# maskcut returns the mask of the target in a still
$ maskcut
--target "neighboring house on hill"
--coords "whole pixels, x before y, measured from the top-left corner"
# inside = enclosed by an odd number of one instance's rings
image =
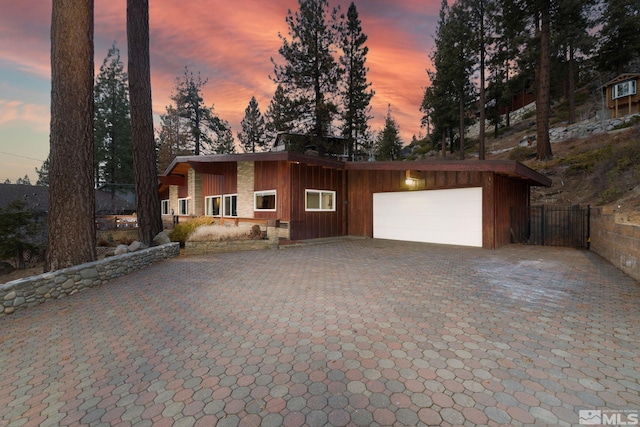
[[[640,113],[640,95],[638,91],[638,87],[640,83],[640,73],[626,73],[618,76],[604,85],[603,90],[605,94],[607,106],[611,113],[611,118],[619,118],[631,114]]]
[[[49,195],[47,186],[36,186],[17,184],[0,184],[0,208],[5,208],[13,201],[17,199],[25,200],[28,206],[36,213],[40,214],[48,212]],[[99,190],[95,190],[96,210],[96,215],[121,214],[129,214],[135,210],[135,204],[127,201],[109,192]]]
[[[294,240],[339,236],[357,236],[496,248],[510,243],[510,208],[530,205],[530,186],[550,186],[551,180],[516,161],[473,161],[347,162],[283,151],[281,152],[177,157],[159,178],[163,219],[169,223],[174,215],[185,217],[207,215],[226,221],[253,221],[280,227],[280,236]]]

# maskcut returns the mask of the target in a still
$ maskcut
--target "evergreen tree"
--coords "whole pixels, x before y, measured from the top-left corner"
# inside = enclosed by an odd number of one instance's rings
[[[241,122],[242,132],[238,132],[238,138],[243,148],[244,152],[256,153],[256,148],[263,149],[266,144],[266,136],[265,121],[260,111],[256,98],[252,97],[245,111],[245,116]]]
[[[266,129],[272,139],[275,139],[276,135],[281,132],[293,132],[301,130],[296,127],[298,115],[297,111],[298,107],[290,98],[286,93],[283,85],[278,84],[273,97],[265,114],[266,124]]]
[[[298,120],[303,131],[310,132],[317,137],[325,136],[331,126],[333,116],[337,111],[335,99],[338,94],[338,84],[342,71],[335,59],[337,28],[336,11],[327,19],[328,0],[299,0],[299,11],[293,13],[289,10],[286,20],[289,38],[279,35],[283,45],[278,51],[286,63],[279,65],[272,59],[274,66],[274,81],[283,86],[284,92],[292,106],[296,106],[299,113]]]
[[[399,135],[399,128],[391,114],[391,107],[389,104],[384,128],[380,133],[376,142],[376,158],[380,161],[390,161],[402,159],[402,142]]]
[[[124,65],[120,58],[120,52],[114,42],[103,62],[94,87],[94,172],[96,185],[103,183],[132,184],[134,180],[132,144],[131,137],[131,122],[127,75],[124,69]]]
[[[595,40],[590,34],[595,21],[589,18],[592,16],[595,0],[558,0],[555,12],[553,39],[554,48],[563,64],[566,84],[564,90],[569,106],[568,124],[576,123],[575,91],[577,76],[577,54],[588,55],[594,46]]]
[[[160,116],[160,127],[157,138],[158,162],[158,170],[163,173],[166,169],[177,156],[185,156],[193,153],[189,145],[189,131],[186,127],[185,119],[181,118],[176,109],[171,105],[166,107],[166,113]]]
[[[230,128],[226,122],[222,122],[225,127],[219,133],[218,137],[218,141],[215,147],[215,154],[231,154],[235,153],[235,143],[232,132]]]
[[[18,268],[25,268],[25,264],[24,253],[27,251],[38,252],[44,247],[43,236],[43,226],[34,214],[28,207],[25,201],[20,199],[12,201],[5,209],[0,208],[0,259],[16,258]]]
[[[598,61],[603,71],[618,74],[635,71],[626,68],[640,58],[640,3],[636,0],[603,0],[604,10],[600,21],[601,29],[599,34],[600,44],[598,50]]]
[[[127,25],[129,88],[131,107],[133,154],[135,176],[136,204],[138,223],[138,237],[141,242],[149,246],[153,245],[153,238],[162,231],[161,206],[157,189],[157,171],[151,96],[150,60],[149,45],[149,5],[148,0],[127,0]]]
[[[93,174],[93,105],[94,55],[93,45],[94,23],[94,1],[76,0],[53,0],[51,30],[51,102],[49,199],[48,222],[48,242],[44,270],[51,271],[96,260],[95,235],[95,198]]]
[[[219,151],[218,144],[226,143],[223,139],[228,133],[228,124],[217,116],[214,112],[213,107],[207,107],[202,96],[202,91],[208,80],[201,78],[199,74],[195,75],[185,67],[185,71],[183,76],[177,80],[176,91],[171,97],[175,104],[180,117],[186,119],[191,141],[193,145],[193,154],[197,155],[210,153]]]
[[[354,155],[362,150],[369,136],[369,122],[371,108],[369,104],[375,92],[370,89],[371,83],[367,81],[366,56],[369,48],[365,44],[368,37],[363,33],[355,4],[351,3],[348,10],[345,24],[342,28],[341,43],[343,54],[340,60],[341,64],[345,71],[345,77],[344,88],[342,92],[344,108],[342,116],[343,124],[342,134],[348,141],[349,146],[348,151],[349,158],[353,159]]]
[[[433,128],[432,139],[441,140],[444,154],[445,138],[449,138],[451,149],[453,151],[453,141],[454,129],[458,129],[460,157],[464,159],[464,135],[465,127],[470,123],[467,117],[466,110],[469,106],[472,99],[474,90],[471,78],[474,61],[472,47],[467,41],[471,38],[467,24],[468,20],[468,10],[464,9],[462,5],[456,3],[453,8],[449,8],[446,0],[443,0],[435,39],[435,47],[431,57],[435,70],[428,72],[432,84],[426,88],[421,110],[427,114]],[[424,117],[423,124],[428,119]]]
[[[19,178],[16,180],[16,184],[25,185],[31,185],[30,179],[28,175],[26,173],[25,176],[23,178]]]
[[[36,166],[35,171],[38,177],[36,184],[38,186],[49,186],[49,179],[50,159],[49,155],[43,163],[39,170]]]

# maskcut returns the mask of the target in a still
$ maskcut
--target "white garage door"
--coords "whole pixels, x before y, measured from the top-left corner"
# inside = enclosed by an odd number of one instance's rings
[[[373,237],[377,238],[458,245],[482,247],[482,187],[442,190],[413,191],[386,193],[374,193],[373,198]]]

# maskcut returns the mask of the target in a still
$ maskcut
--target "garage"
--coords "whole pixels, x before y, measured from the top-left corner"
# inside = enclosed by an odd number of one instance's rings
[[[477,187],[467,188],[376,193],[373,194],[373,238],[469,246],[483,247],[482,212],[482,187]]]

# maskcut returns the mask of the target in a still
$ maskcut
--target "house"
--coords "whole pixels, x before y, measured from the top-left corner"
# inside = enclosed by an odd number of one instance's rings
[[[12,202],[17,199],[24,200],[34,213],[40,214],[48,212],[49,202],[49,187],[45,186],[36,186],[20,184],[0,184],[0,208],[4,209]],[[109,191],[95,190],[96,215],[113,214],[121,214],[130,213],[135,210],[135,203],[128,202]]]
[[[605,93],[607,108],[610,110],[612,118],[619,118],[631,114],[640,113],[640,95],[638,92],[638,88],[640,81],[640,73],[626,73],[618,76],[604,85],[603,90]]]
[[[221,222],[253,221],[277,227],[281,237],[296,240],[347,235],[495,248],[510,243],[510,207],[530,205],[530,186],[550,186],[551,180],[516,161],[472,161],[348,162],[284,151],[259,153],[177,157],[159,178],[163,220],[170,223],[172,216],[184,217],[206,215],[220,218]]]

